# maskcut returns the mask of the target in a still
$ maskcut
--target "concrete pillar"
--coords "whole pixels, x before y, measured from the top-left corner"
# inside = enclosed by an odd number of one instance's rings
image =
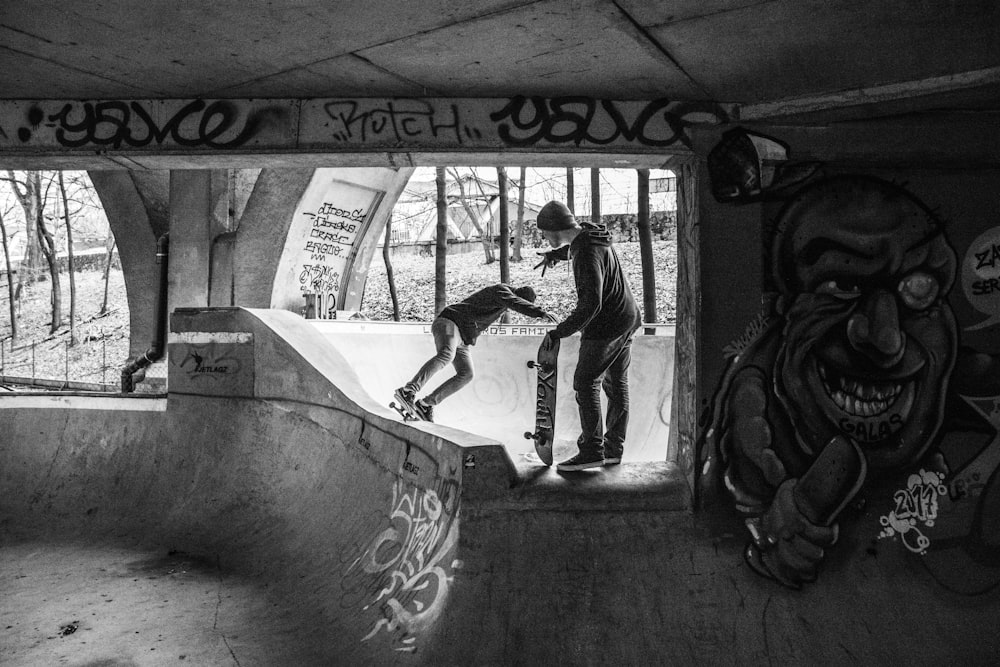
[[[226,170],[173,170],[170,176],[170,251],[168,308],[170,312],[179,307],[204,307],[209,305],[212,242],[215,236],[229,231],[229,178]]]
[[[157,237],[167,230],[168,218],[166,201],[168,173],[159,171],[146,172],[139,178],[139,172],[127,172],[123,170],[100,170],[89,173],[100,198],[117,243],[121,265],[123,270],[130,317],[130,336],[129,357],[133,358],[145,353],[155,335],[155,316],[154,307],[157,290],[158,272],[155,263]]]

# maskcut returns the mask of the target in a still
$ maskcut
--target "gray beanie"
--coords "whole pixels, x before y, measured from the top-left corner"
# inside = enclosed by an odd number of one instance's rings
[[[558,201],[553,200],[544,205],[537,215],[537,228],[542,231],[563,231],[576,227],[575,218],[566,205]]]

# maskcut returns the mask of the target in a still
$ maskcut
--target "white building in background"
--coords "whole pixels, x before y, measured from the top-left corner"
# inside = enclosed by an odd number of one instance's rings
[[[498,233],[500,202],[496,169],[492,167],[457,167],[462,179],[461,189],[449,172],[447,182],[449,239],[461,240],[479,237],[479,232],[459,198],[463,187],[468,201],[484,230],[494,235]],[[436,168],[421,167],[416,169],[392,212],[392,243],[431,243],[436,237],[437,212]],[[635,214],[638,210],[638,193],[637,172],[632,169],[601,169],[601,214]],[[567,201],[566,168],[528,168],[526,172],[525,203],[525,220],[533,221],[541,207],[550,200]],[[650,211],[676,211],[676,181],[673,172],[665,170],[650,170]],[[574,195],[575,210],[579,216],[589,217],[591,206],[590,169],[574,169]],[[516,183],[520,176],[520,168],[508,168],[508,208],[510,224],[515,225],[519,193]]]

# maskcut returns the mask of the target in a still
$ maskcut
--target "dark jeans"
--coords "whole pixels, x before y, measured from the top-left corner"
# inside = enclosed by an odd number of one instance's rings
[[[631,357],[631,348],[634,330],[617,338],[609,340],[581,340],[579,356],[573,381],[573,385],[580,414],[581,434],[578,444],[581,452],[592,454],[603,453],[606,447],[610,453],[619,453],[623,447],[626,435],[629,413],[628,371]],[[602,424],[600,391],[602,387],[608,399],[606,430]]]

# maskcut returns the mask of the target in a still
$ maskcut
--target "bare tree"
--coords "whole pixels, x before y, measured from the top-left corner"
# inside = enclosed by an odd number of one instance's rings
[[[383,259],[386,269],[386,275],[392,304],[394,321],[400,321],[400,315],[398,298],[390,255],[392,219],[392,215],[390,213],[385,226],[385,235],[383,245]]]
[[[22,207],[28,228],[34,228],[37,244],[48,266],[51,282],[51,304],[52,316],[50,324],[50,333],[54,333],[62,325],[61,304],[61,293],[55,240],[46,223],[45,205],[48,195],[48,190],[54,179],[50,179],[44,193],[41,186],[42,174],[38,171],[24,171],[24,181],[16,180],[13,172],[8,169],[8,180],[11,184],[15,195]],[[22,269],[19,273],[18,297],[25,279],[33,280],[33,276],[24,276],[34,270],[29,260],[27,272],[22,262]],[[30,250],[26,255],[26,260],[30,255]],[[29,240],[29,250],[32,245]]]
[[[13,283],[13,273],[11,263],[7,230],[5,220],[2,212],[0,212],[0,234],[2,234],[2,240],[6,271],[9,300],[11,335],[11,343],[12,347],[16,345],[18,337],[17,322],[17,316],[15,298],[15,291]]]
[[[63,172],[59,170],[58,177],[66,235],[67,257],[67,264],[70,286],[70,305],[69,322],[70,332],[69,345],[74,346],[77,342],[75,332],[76,308],[76,290],[75,267],[71,218],[69,203]]]
[[[497,172],[499,196],[499,249],[501,282],[510,283],[509,272],[509,258],[510,242],[509,223],[508,190],[506,167],[497,167]]]
[[[104,288],[102,304],[99,313],[102,316],[108,313],[109,279],[115,245],[116,245],[114,235],[109,231],[106,241],[106,256],[103,277]]]
[[[518,184],[518,203],[513,250],[511,260],[515,262],[519,262],[523,260],[521,252],[523,243],[524,225],[525,203],[526,173],[526,166],[520,166],[520,178]]]
[[[471,205],[465,189],[463,180],[455,168],[451,168],[451,175],[455,179],[459,189],[459,194],[460,201],[467,215],[479,234],[483,244],[485,256],[485,263],[490,264],[496,260],[493,250],[492,240],[488,231],[484,232],[481,222],[479,214]]]
[[[446,269],[447,247],[447,193],[446,172],[444,167],[436,167],[437,215],[435,264],[435,300],[434,313],[436,317],[446,306]]]
[[[19,265],[17,286],[15,292],[15,299],[19,301],[22,296],[25,284],[32,284],[37,278],[41,255],[40,247],[37,241],[37,235],[35,227],[37,216],[35,207],[40,205],[40,196],[36,194],[41,188],[35,188],[35,179],[30,177],[33,172],[21,172],[24,178],[19,180],[13,170],[7,170],[7,176],[1,180],[8,181],[15,196],[22,208],[25,219],[25,242],[24,255]]]

